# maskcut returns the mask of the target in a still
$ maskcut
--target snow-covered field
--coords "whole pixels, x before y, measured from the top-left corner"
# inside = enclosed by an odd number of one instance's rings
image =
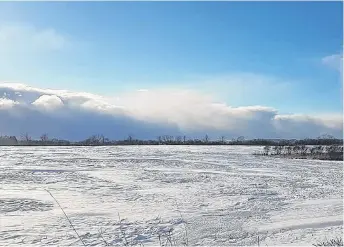
[[[343,162],[306,160],[294,160],[252,156],[253,152],[261,148],[253,147],[217,146],[128,146],[126,147],[0,147],[0,246],[31,245],[39,246],[54,245],[64,246],[81,244],[58,205],[45,189],[49,190],[62,206],[86,245],[104,245],[104,239],[108,244],[118,245],[129,244],[158,245],[167,241],[179,245],[187,241],[189,245],[257,245],[259,235],[260,246],[293,245],[310,245],[318,241],[333,237],[341,236],[343,231]]]

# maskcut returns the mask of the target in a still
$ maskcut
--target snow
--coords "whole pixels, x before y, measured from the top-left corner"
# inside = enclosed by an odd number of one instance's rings
[[[82,245],[55,201],[45,190],[49,190],[60,203],[86,245],[95,245],[104,246],[104,241],[113,245],[133,244],[156,245],[172,242],[178,246],[186,242],[190,245],[257,245],[258,235],[262,246],[299,245],[311,245],[321,240],[342,236],[343,230],[343,163],[334,161],[296,160],[252,156],[261,147],[225,146],[128,146],[118,147],[0,147],[0,246],[14,246],[21,244],[28,246],[41,246],[52,245],[69,246]]]

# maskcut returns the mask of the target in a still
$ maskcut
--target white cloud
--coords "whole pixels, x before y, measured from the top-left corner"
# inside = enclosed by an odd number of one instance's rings
[[[10,99],[4,98],[0,98],[0,110],[3,109],[7,109],[11,108],[19,103],[17,102],[16,102]]]
[[[58,96],[54,95],[42,95],[31,104],[34,105],[40,108],[42,108],[48,110],[55,110],[64,106],[63,102]]]
[[[130,133],[139,138],[154,138],[158,135],[171,134],[202,135],[206,133],[215,138],[222,134],[232,138],[243,135],[249,138],[294,138],[313,137],[326,133],[340,137],[342,136],[342,115],[280,115],[277,109],[263,106],[232,107],[220,102],[216,102],[208,95],[188,90],[158,90],[138,91],[121,95],[115,98],[104,97],[99,95],[80,92],[72,92],[64,90],[43,89],[30,87],[23,84],[12,84],[2,83],[0,87],[0,95],[5,95],[6,99],[0,99],[0,131],[4,133],[20,135],[23,131],[38,135],[42,132],[47,132],[55,136],[74,139],[84,138],[95,133],[102,133],[112,138],[122,138]]]
[[[9,24],[0,24],[0,52],[4,54],[12,53],[21,54],[33,53],[51,51],[55,51],[60,50],[67,46],[68,42],[66,38],[55,30],[51,28],[45,28],[39,29],[34,26],[26,24],[20,23],[13,23]]]
[[[323,64],[339,71],[342,71],[343,63],[343,58],[342,54],[335,54],[327,56],[321,59]]]

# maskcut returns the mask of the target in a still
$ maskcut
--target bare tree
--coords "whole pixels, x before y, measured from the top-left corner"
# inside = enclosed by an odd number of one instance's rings
[[[291,154],[293,149],[292,146],[287,146],[286,149],[287,154],[290,155]]]
[[[204,142],[207,143],[209,142],[209,138],[207,134],[206,134],[204,138]]]
[[[161,142],[164,143],[168,140],[167,139],[166,135],[162,135],[164,136],[161,136]]]
[[[102,134],[98,136],[98,139],[100,143],[104,144],[105,142],[105,136]]]
[[[335,138],[331,135],[327,134],[324,134],[320,136],[319,135],[318,139],[333,139]]]
[[[180,144],[182,141],[182,137],[181,136],[177,136],[175,139],[178,144]]]
[[[128,139],[127,139],[129,143],[132,143],[133,138],[131,134],[129,134],[128,137]]]
[[[24,142],[29,143],[31,141],[31,137],[27,132],[25,133],[21,136],[21,138]]]
[[[314,147],[310,149],[310,153],[313,155],[317,152],[317,148],[315,147]]]
[[[305,145],[301,145],[300,148],[301,154],[304,155],[306,154],[308,149]]]
[[[276,155],[280,155],[282,151],[283,147],[281,146],[274,146],[273,149],[274,150]]]
[[[323,146],[319,145],[321,146],[317,146],[316,148],[316,152],[319,154],[323,153]]]
[[[166,135],[162,136],[162,141],[165,143],[170,144],[174,139],[174,137],[169,135]]]
[[[244,136],[240,136],[237,138],[237,142],[243,142],[245,140]]]
[[[271,148],[270,146],[265,146],[264,149],[264,155],[269,155],[269,152]]]
[[[102,140],[102,136],[100,135],[93,135],[91,136],[84,141],[86,145],[96,145],[100,143],[101,143]]]
[[[225,136],[221,136],[220,139],[222,144],[226,143],[225,142]]]
[[[45,143],[49,140],[48,135],[49,134],[45,133],[41,135],[40,138],[41,142],[44,143]]]

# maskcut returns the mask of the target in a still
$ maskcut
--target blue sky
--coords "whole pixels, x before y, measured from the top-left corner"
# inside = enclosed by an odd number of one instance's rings
[[[165,89],[186,88],[210,94],[216,100],[232,106],[242,106],[259,105],[273,107],[286,114],[295,113],[315,114],[342,113],[342,90],[341,75],[336,64],[342,52],[342,3],[338,2],[79,2],[37,3],[1,2],[0,7],[0,25],[5,33],[8,26],[17,27],[19,41],[13,42],[9,39],[0,40],[6,48],[0,61],[0,81],[11,81],[20,82],[39,87],[76,90],[108,95],[116,95],[123,92],[141,89]],[[37,44],[37,37],[44,36],[43,45],[28,47],[27,36]],[[53,30],[53,34],[41,35],[46,30]]]

